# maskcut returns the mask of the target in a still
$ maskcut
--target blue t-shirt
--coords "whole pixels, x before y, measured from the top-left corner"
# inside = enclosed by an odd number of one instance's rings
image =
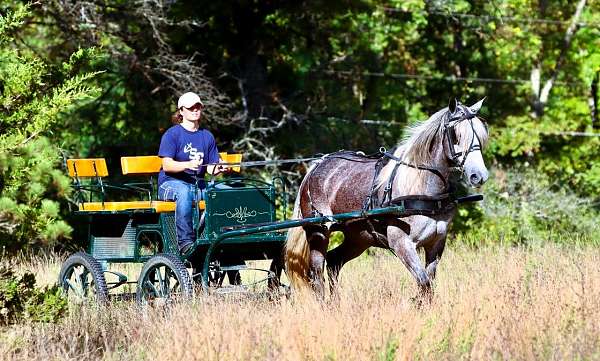
[[[196,131],[189,131],[180,125],[174,125],[165,132],[162,137],[158,154],[159,157],[169,157],[176,161],[188,161],[194,159],[201,160],[201,164],[219,163],[219,155],[214,136],[207,129],[200,129]],[[158,179],[158,186],[168,180],[180,180],[194,185],[196,178],[202,179],[206,172],[206,167],[199,167],[198,171],[187,169],[181,172],[174,173],[166,172],[161,168]],[[205,188],[205,182],[200,180],[199,188]]]

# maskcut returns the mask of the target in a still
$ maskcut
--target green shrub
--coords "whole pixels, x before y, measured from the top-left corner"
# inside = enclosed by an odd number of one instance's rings
[[[31,49],[14,47],[16,36],[28,30],[22,28],[31,12],[29,5],[11,1],[3,5],[0,21],[0,126],[0,249],[10,252],[31,248],[35,246],[53,246],[58,241],[68,239],[72,230],[61,218],[60,201],[64,205],[69,194],[69,181],[61,169],[62,165],[59,149],[49,138],[66,113],[98,96],[100,89],[88,83],[98,73],[82,71],[82,67],[98,55],[94,49],[80,49],[74,52],[66,62],[53,64],[43,59]]]
[[[492,171],[490,179],[483,189],[484,201],[479,204],[473,204],[460,207],[453,226],[455,241],[474,245],[485,243],[529,244],[533,242],[573,240],[596,243],[600,238],[600,226],[597,222],[598,212],[594,209],[592,200],[580,197],[568,189],[527,165],[507,169],[499,168]]]
[[[68,177],[63,173],[53,172],[61,165],[57,150],[46,137],[40,137],[19,148],[10,155],[0,153],[0,177],[5,181],[0,186],[0,247],[10,252],[29,248],[33,246],[53,246],[56,242],[69,239],[72,228],[61,219],[59,199],[63,198],[63,206],[66,205],[64,199],[70,192]]]
[[[35,287],[36,282],[33,274],[28,272],[19,277],[6,265],[0,265],[0,325],[5,325],[17,323],[24,321],[55,322],[63,316],[67,309],[67,301],[58,286],[48,287],[41,289]]]

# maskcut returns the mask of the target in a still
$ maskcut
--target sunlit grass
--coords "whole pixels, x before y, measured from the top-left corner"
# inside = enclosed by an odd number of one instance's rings
[[[116,302],[105,308],[88,307],[74,310],[58,325],[28,324],[4,329],[0,337],[0,355],[5,358],[28,359],[137,359],[164,360],[196,359],[221,360],[332,360],[475,359],[600,359],[600,250],[592,247],[549,244],[527,248],[491,247],[475,250],[450,245],[440,265],[433,304],[418,308],[411,299],[418,292],[415,283],[399,260],[382,251],[348,264],[341,273],[339,303],[322,303],[307,299],[282,299],[274,301],[263,295],[199,295],[191,302],[177,305],[168,310],[140,309],[131,302]],[[57,258],[36,258],[19,263],[19,269],[29,269],[53,282],[60,266]]]

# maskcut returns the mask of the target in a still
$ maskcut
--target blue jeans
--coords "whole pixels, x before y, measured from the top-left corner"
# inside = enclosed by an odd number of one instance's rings
[[[176,221],[176,231],[179,249],[194,242],[196,238],[195,231],[193,227],[193,211],[192,204],[195,204],[204,198],[205,189],[197,189],[197,192],[194,192],[194,185],[183,181],[175,180],[168,180],[161,184],[158,191],[158,199],[165,201],[176,201],[175,217]]]

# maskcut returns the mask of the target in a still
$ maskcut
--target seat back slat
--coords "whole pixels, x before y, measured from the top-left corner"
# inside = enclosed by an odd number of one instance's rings
[[[77,177],[81,178],[92,177],[108,177],[108,172],[106,162],[104,158],[90,158],[86,159],[67,159],[67,166],[70,177]]]
[[[157,173],[160,171],[162,165],[162,161],[160,157],[156,156],[129,156],[125,157],[121,157],[121,161],[122,173],[125,175],[149,175]]]

